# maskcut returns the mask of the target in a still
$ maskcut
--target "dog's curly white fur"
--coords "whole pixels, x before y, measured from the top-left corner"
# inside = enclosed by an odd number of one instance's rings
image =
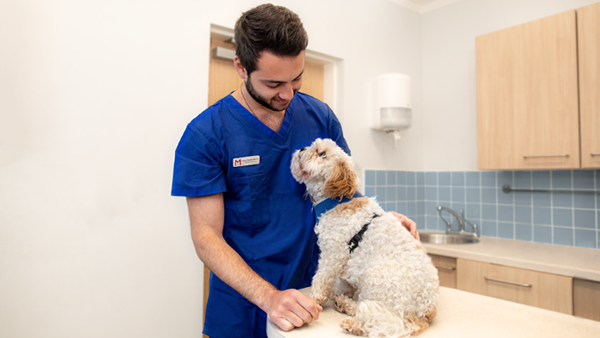
[[[373,337],[404,337],[420,332],[429,326],[436,314],[439,281],[437,271],[419,242],[413,238],[396,217],[383,211],[373,198],[361,197],[339,205],[321,216],[315,229],[321,251],[317,271],[312,282],[311,297],[320,305],[333,298],[336,309],[353,317],[340,322],[341,327],[355,335]],[[309,147],[296,151],[293,156],[291,168],[294,178],[305,185],[312,199],[317,202],[327,198],[335,199],[352,198],[357,188],[357,176],[351,158],[330,139],[317,139]],[[350,252],[349,241],[370,221],[369,226],[356,250]]]

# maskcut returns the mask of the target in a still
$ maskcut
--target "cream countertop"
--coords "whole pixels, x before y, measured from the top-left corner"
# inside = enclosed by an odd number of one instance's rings
[[[573,337],[584,338],[600,337],[600,322],[589,320],[529,306],[444,287],[440,287],[440,293],[437,316],[430,327],[417,337],[422,338],[430,338],[441,337],[445,338],[492,337],[511,337],[515,338],[524,337]],[[345,332],[337,323],[348,316],[335,311],[331,300],[326,303],[317,321],[285,333],[268,321],[267,328],[267,334],[269,338],[334,338],[338,337],[348,338],[356,336]],[[309,288],[301,290],[305,294],[309,293]]]
[[[488,237],[480,237],[480,242],[475,244],[433,244],[423,243],[428,253],[432,254],[473,260],[556,274],[600,282],[600,250],[530,242],[503,239]],[[420,230],[424,233],[433,231]]]

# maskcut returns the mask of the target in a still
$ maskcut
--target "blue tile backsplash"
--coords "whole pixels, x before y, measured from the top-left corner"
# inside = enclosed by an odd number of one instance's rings
[[[376,197],[383,209],[399,212],[416,221],[419,229],[446,231],[446,226],[439,217],[436,209],[438,205],[446,206],[460,213],[464,209],[466,219],[480,226],[480,234],[484,236],[588,248],[600,249],[600,194],[525,192],[511,192],[507,194],[502,191],[502,186],[508,184],[514,189],[565,190],[583,190],[596,191],[600,190],[600,170],[522,171],[420,172],[404,171],[365,170],[365,196]],[[444,214],[447,220],[451,219],[450,214]],[[452,225],[456,231],[457,224],[455,220]]]

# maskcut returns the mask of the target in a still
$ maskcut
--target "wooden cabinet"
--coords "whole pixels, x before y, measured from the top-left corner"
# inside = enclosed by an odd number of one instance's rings
[[[579,60],[580,104],[581,136],[581,160],[583,168],[600,168],[600,2],[592,5],[581,8],[577,11]]]
[[[478,160],[480,169],[580,168],[579,133],[576,14],[574,10],[478,37],[476,43],[478,132]]]
[[[494,264],[458,258],[429,254],[434,265],[438,270],[440,286],[452,288],[537,307],[593,320],[600,321],[600,282],[579,279],[565,276]]]
[[[438,271],[440,286],[452,288],[457,288],[457,273],[456,268],[457,260],[456,258],[436,255],[429,254],[434,265]]]
[[[461,259],[457,259],[457,289],[533,306],[572,315],[573,311],[573,279],[569,277],[491,264]]]
[[[600,52],[599,3],[577,11],[573,10],[485,35],[476,38],[478,144],[478,165],[481,170],[548,169],[572,169],[584,167],[600,167],[600,137],[597,132],[600,127]],[[580,91],[581,95],[581,129],[580,124]],[[580,43],[578,60],[578,33]]]
[[[579,279],[574,279],[573,284],[574,311],[574,315],[580,317],[600,321],[600,282],[591,281]]]

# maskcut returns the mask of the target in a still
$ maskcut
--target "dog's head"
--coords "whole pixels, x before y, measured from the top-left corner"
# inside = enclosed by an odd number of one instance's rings
[[[306,185],[308,191],[313,198],[317,199],[322,197],[326,197],[334,199],[352,198],[357,188],[357,175],[353,168],[353,163],[351,157],[344,152],[332,139],[317,139],[309,146],[296,151],[293,156],[291,166],[292,174],[297,181]]]

